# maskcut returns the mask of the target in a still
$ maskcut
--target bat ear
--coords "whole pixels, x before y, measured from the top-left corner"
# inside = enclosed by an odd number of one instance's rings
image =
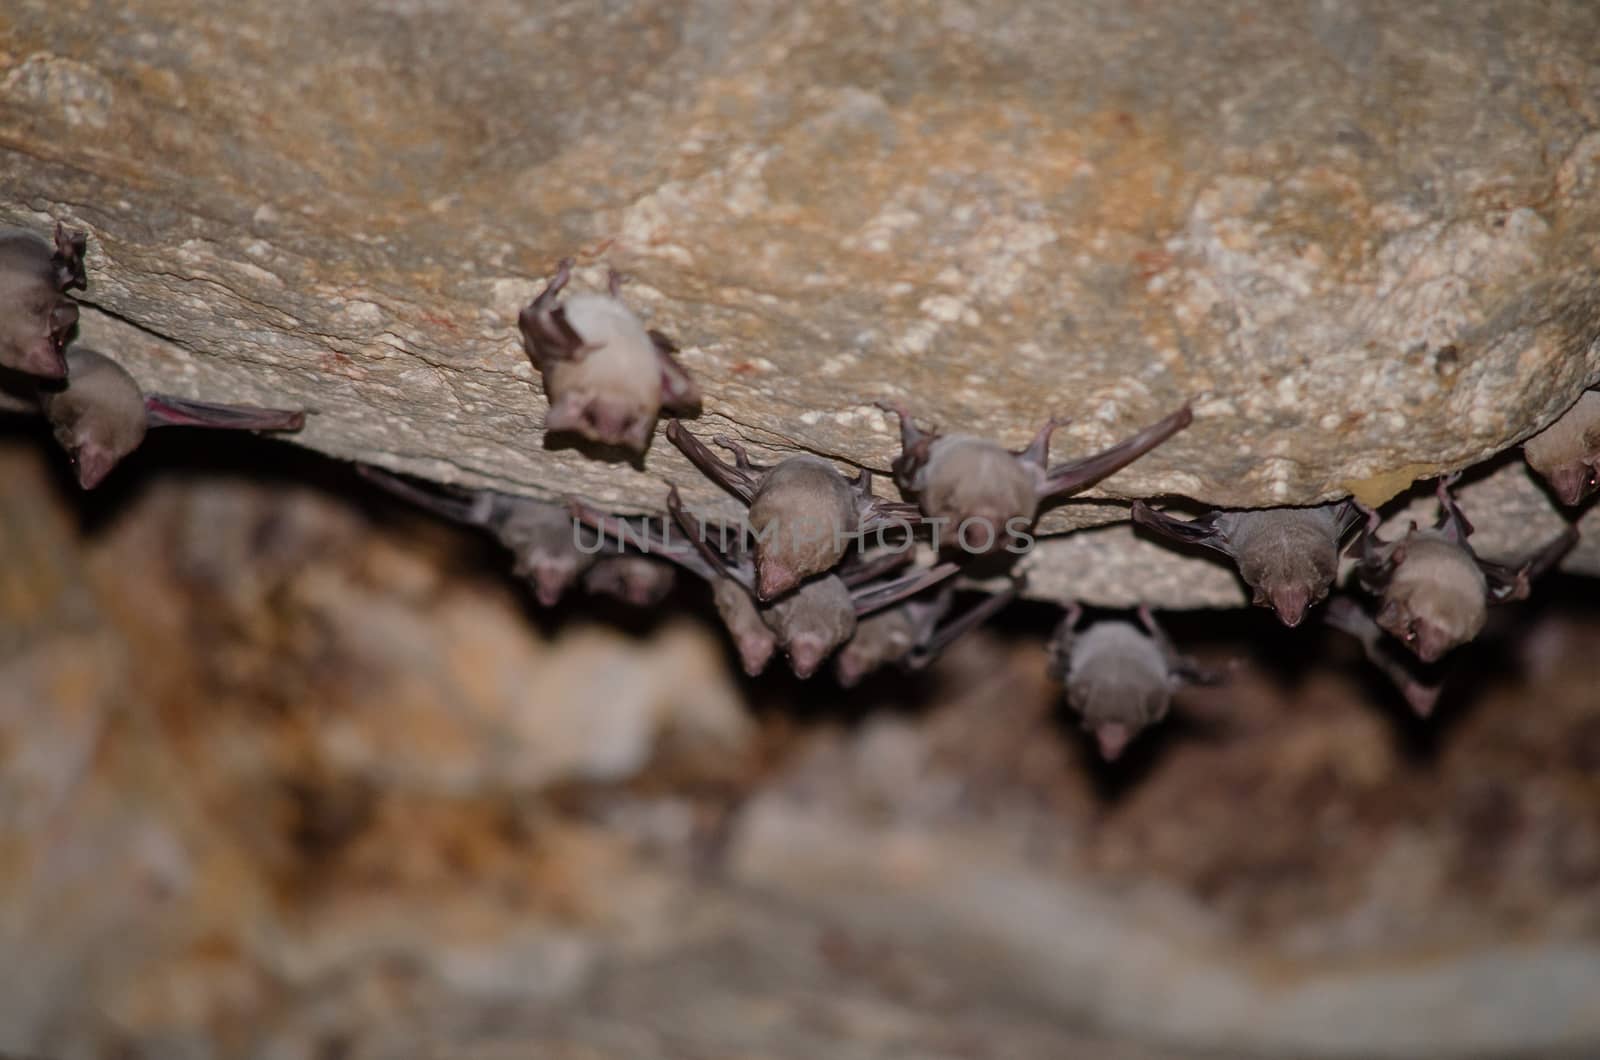
[[[86,288],[86,273],[84,263],[87,242],[86,235],[81,232],[70,231],[58,222],[54,234],[54,251],[51,262],[57,286],[60,291]]]
[[[683,366],[674,358],[679,348],[659,330],[650,330],[648,334],[654,347],[661,378],[661,400],[663,408],[675,415],[686,416],[699,415],[702,403],[702,392]]]
[[[1051,417],[1039,430],[1027,446],[1020,450],[1014,451],[1014,455],[1024,462],[1043,468],[1048,464],[1050,442],[1055,430],[1070,423],[1070,418]]]

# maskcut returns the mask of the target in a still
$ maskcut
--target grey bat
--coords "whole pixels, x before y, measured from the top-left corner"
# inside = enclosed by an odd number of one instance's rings
[[[1328,625],[1352,636],[1358,640],[1368,661],[1388,677],[1418,716],[1428,717],[1434,709],[1441,692],[1441,686],[1425,682],[1413,674],[1402,659],[1396,657],[1388,648],[1390,642],[1376,622],[1351,599],[1339,595],[1330,601],[1324,619]]]
[[[1523,445],[1524,455],[1530,467],[1546,480],[1563,504],[1576,505],[1593,492],[1600,483],[1600,391],[1588,390],[1583,393],[1574,406],[1543,431],[1528,439]]]
[[[735,455],[734,465],[724,462],[679,422],[668,424],[666,435],[707,477],[732,492],[749,506],[748,522],[754,534],[754,588],[760,601],[770,601],[797,588],[804,580],[834,569],[861,535],[892,527],[910,527],[921,521],[914,505],[875,498],[871,491],[872,475],[864,469],[852,483],[823,458],[807,454],[791,456],[770,467],[753,464],[743,448],[722,435],[712,440]]]
[[[674,568],[668,563],[646,556],[625,554],[600,557],[583,575],[583,586],[588,593],[609,596],[633,606],[643,608],[656,606],[672,591],[676,580]]]
[[[542,607],[554,606],[566,591],[600,559],[600,549],[581,546],[574,520],[562,505],[491,490],[466,490],[431,484],[425,489],[371,465],[360,465],[357,470],[366,478],[418,506],[459,523],[488,530],[514,555],[513,574],[529,583]]]
[[[762,603],[754,597],[757,578],[753,560],[744,554],[732,559],[711,546],[708,530],[685,512],[675,487],[669,491],[668,508],[682,534],[675,538],[660,531],[647,547],[660,558],[668,558],[710,579],[714,587],[730,582],[746,594],[759,617],[790,662],[793,672],[802,679],[812,675],[826,658],[854,635],[859,619],[894,604],[956,574],[958,567],[951,562],[890,579],[878,580],[886,568],[904,564],[904,558],[892,555],[885,561],[870,561],[837,573],[829,572],[809,579],[773,603]],[[719,608],[747,665],[762,642],[753,636],[746,645],[748,612],[719,601]],[[574,501],[571,509],[579,521],[620,539],[619,520]],[[718,595],[732,592],[724,587]]]
[[[1271,607],[1286,626],[1298,626],[1308,609],[1324,599],[1337,575],[1342,540],[1360,522],[1360,510],[1350,501],[1310,508],[1286,508],[1255,510],[1215,510],[1191,520],[1179,519],[1154,509],[1141,500],[1133,502],[1132,521],[1176,542],[1201,545],[1220,551],[1232,558],[1245,582],[1252,588],[1254,604]]]
[[[1193,414],[1187,405],[1125,440],[1098,453],[1048,468],[1050,440],[1055,430],[1069,421],[1051,418],[1024,449],[1011,451],[991,440],[963,434],[943,435],[918,429],[904,405],[881,401],[878,407],[899,417],[903,452],[892,464],[896,483],[907,494],[917,497],[922,515],[955,529],[960,547],[967,552],[993,552],[1025,538],[1042,502],[1084,489],[1118,471],[1189,425]]]
[[[110,357],[76,345],[66,355],[69,373],[66,385],[58,390],[40,389],[38,396],[41,409],[52,425],[55,439],[70,456],[81,488],[92,489],[123,459],[140,446],[148,429],[169,426],[275,431],[298,431],[304,424],[304,412],[199,402],[162,394],[145,394],[131,375]]]
[[[1482,560],[1467,542],[1473,528],[1448,490],[1460,476],[1456,474],[1440,480],[1436,488],[1441,513],[1435,527],[1420,531],[1414,522],[1398,542],[1384,543],[1376,536],[1380,515],[1368,509],[1357,572],[1364,589],[1382,598],[1375,622],[1406,645],[1423,661],[1432,663],[1454,648],[1476,637],[1486,622],[1488,604],[1526,598],[1532,579],[1557,562],[1579,537],[1572,526],[1516,568]]]
[[[835,655],[835,673],[842,687],[854,687],[866,675],[884,666],[893,664],[910,671],[922,670],[956,639],[985,622],[1015,599],[1019,589],[1015,583],[1003,591],[992,594],[953,620],[944,621],[954,603],[954,588],[947,583],[935,593],[913,598],[860,620],[855,634]]]
[[[0,367],[49,380],[58,380],[67,376],[68,366],[62,351],[79,315],[78,306],[65,292],[86,287],[84,264],[86,235],[69,231],[57,223],[53,246],[31,231],[15,228],[0,228]]]
[[[674,357],[676,346],[660,332],[646,329],[635,314],[620,300],[620,276],[611,271],[608,294],[585,292],[557,301],[570,276],[573,260],[564,259],[550,283],[519,315],[519,327],[527,354],[543,378],[549,408],[544,425],[548,433],[570,432],[600,443],[645,452],[661,410],[678,415],[694,415],[702,399],[698,387]]]
[[[1094,621],[1082,632],[1076,630],[1082,609],[1072,604],[1051,640],[1050,674],[1065,685],[1069,705],[1080,717],[1083,728],[1094,733],[1101,755],[1108,761],[1117,759],[1131,740],[1143,729],[1161,720],[1168,712],[1174,692],[1187,683],[1215,684],[1221,677],[1199,667],[1193,660],[1179,654],[1146,607],[1137,611],[1143,629],[1125,620]]]

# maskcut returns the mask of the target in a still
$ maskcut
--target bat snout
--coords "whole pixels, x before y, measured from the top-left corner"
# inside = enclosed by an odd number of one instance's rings
[[[827,646],[822,638],[809,635],[795,637],[789,644],[787,650],[793,672],[802,679],[809,678],[817,671],[827,652]]]
[[[1284,625],[1291,628],[1298,626],[1303,620],[1311,602],[1311,592],[1303,586],[1277,586],[1269,592],[1271,606]]]
[[[1127,724],[1116,722],[1103,722],[1094,727],[1094,733],[1101,757],[1108,762],[1118,760],[1135,733]]]
[[[757,566],[757,594],[762,601],[772,600],[796,588],[800,579],[790,566],[760,556]]]

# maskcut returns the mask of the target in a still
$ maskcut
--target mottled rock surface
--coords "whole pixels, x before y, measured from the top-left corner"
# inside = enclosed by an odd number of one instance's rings
[[[805,449],[883,470],[896,440],[871,400],[898,396],[929,420],[1021,444],[1049,413],[1074,416],[1058,452],[1096,448],[1195,397],[1197,425],[1104,486],[1109,498],[1176,494],[1224,506],[1310,503],[1351,492],[1380,501],[1422,476],[1479,462],[1548,423],[1600,374],[1600,8],[1586,0],[1508,5],[1491,0],[1234,2],[1203,7],[1101,0],[792,5],[763,0],[547,5],[428,2],[218,4],[18,0],[0,26],[0,219],[42,226],[59,217],[92,233],[84,340],[102,343],[147,383],[205,397],[307,404],[316,411],[302,444],[441,478],[643,509],[674,479],[700,508],[734,509],[658,439],[642,467],[596,461],[542,437],[543,393],[516,340],[515,315],[559,257],[577,254],[592,285],[610,262],[632,274],[629,300],[677,339],[709,395],[701,428],[738,433],[771,453]],[[1120,506],[1064,505],[1043,522],[1054,531],[1122,517]],[[1171,602],[1221,603],[1228,583],[1203,580]],[[112,317],[151,336],[129,342]],[[1106,600],[1139,595],[1120,580]]]

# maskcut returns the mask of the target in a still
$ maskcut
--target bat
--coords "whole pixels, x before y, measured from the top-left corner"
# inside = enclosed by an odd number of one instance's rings
[[[1324,617],[1326,624],[1356,638],[1361,645],[1366,658],[1392,682],[1416,714],[1425,718],[1433,712],[1442,689],[1439,685],[1427,683],[1414,675],[1409,667],[1389,650],[1381,627],[1350,598],[1339,596],[1330,601]]]
[[[727,464],[677,421],[667,425],[667,437],[706,476],[741,499],[749,508],[748,523],[754,535],[754,592],[765,603],[793,590],[807,579],[834,569],[860,536],[891,527],[909,528],[921,520],[915,506],[876,498],[871,491],[872,475],[864,469],[852,483],[827,461],[809,454],[793,455],[770,467],[753,464],[744,448],[720,434],[712,440],[735,455],[735,463]]]
[[[898,556],[810,578],[774,602],[762,602],[756,595],[757,576],[753,555],[742,552],[732,558],[712,547],[707,529],[684,510],[675,487],[669,491],[667,506],[680,534],[659,531],[645,546],[651,554],[672,560],[712,581],[720,613],[733,636],[748,673],[753,659],[763,666],[774,648],[783,650],[795,675],[805,678],[814,674],[824,660],[854,635],[860,618],[894,604],[956,574],[958,567],[951,562],[885,580],[879,577],[888,566],[902,566],[906,560]],[[575,518],[609,535],[620,535],[620,520],[575,501],[569,503]],[[752,609],[771,635],[771,642],[753,631],[747,620]],[[745,594],[749,607],[731,602],[734,589]]]
[[[1600,483],[1600,390],[1587,390],[1569,410],[1543,431],[1523,443],[1524,456],[1528,463],[1549,485],[1563,504],[1576,505],[1593,492]]]
[[[1115,761],[1139,732],[1162,719],[1168,712],[1174,692],[1187,683],[1214,684],[1221,679],[1178,652],[1146,607],[1137,611],[1142,628],[1124,620],[1095,621],[1081,632],[1077,630],[1082,608],[1072,604],[1054,634],[1050,646],[1050,675],[1064,684],[1069,705],[1080,717],[1083,728],[1094,733],[1102,758]]]
[[[76,346],[66,354],[68,378],[64,388],[39,390],[38,400],[59,445],[69,454],[80,486],[86,490],[96,487],[120,461],[139,447],[149,429],[170,426],[295,432],[303,427],[305,412],[208,403],[159,394],[145,394],[130,374],[108,356]]]
[[[670,564],[647,556],[624,554],[601,557],[583,573],[582,584],[588,593],[612,597],[633,606],[643,608],[657,606],[671,593],[676,581],[675,570]]]
[[[601,549],[582,547],[573,518],[562,505],[490,490],[464,490],[432,484],[423,488],[371,465],[359,465],[359,474],[417,506],[458,523],[488,530],[514,555],[513,574],[531,585],[538,603],[547,608],[555,605],[569,588],[599,560]]]
[[[1365,590],[1381,598],[1375,623],[1407,645],[1423,661],[1433,663],[1452,649],[1476,637],[1486,622],[1488,605],[1527,597],[1532,579],[1556,563],[1579,538],[1572,526],[1516,568],[1481,560],[1467,541],[1473,529],[1449,491],[1460,473],[1441,479],[1435,487],[1441,513],[1433,529],[1420,530],[1414,522],[1401,540],[1386,544],[1376,536],[1380,515],[1366,508],[1367,525],[1363,534],[1357,574]]]
[[[835,655],[835,673],[840,684],[847,688],[855,686],[869,673],[890,664],[912,671],[923,669],[960,636],[984,623],[1016,598],[1019,587],[1015,584],[975,605],[953,620],[944,621],[954,604],[954,589],[947,582],[934,594],[915,597],[860,620],[855,635]]]
[[[969,553],[984,553],[1015,546],[1033,526],[1041,502],[1084,489],[1118,471],[1189,425],[1193,414],[1188,405],[1115,445],[1095,454],[1048,468],[1050,440],[1055,430],[1070,421],[1051,418],[1024,449],[1011,451],[991,440],[963,434],[944,435],[919,429],[904,405],[881,401],[877,406],[899,418],[903,449],[892,465],[896,483],[906,494],[917,497],[921,514],[935,526],[952,525],[961,548]]]
[[[1286,626],[1298,626],[1308,609],[1324,599],[1337,575],[1341,543],[1361,519],[1359,510],[1349,501],[1310,508],[1285,508],[1254,510],[1214,510],[1189,521],[1155,510],[1141,500],[1132,503],[1132,521],[1176,542],[1206,546],[1228,555],[1253,593],[1254,604],[1271,607]]]
[[[78,305],[65,292],[86,287],[84,262],[86,235],[68,230],[57,223],[53,245],[32,232],[17,228],[0,228],[0,367],[48,380],[60,380],[67,376],[68,366],[63,350],[79,315]]]
[[[542,377],[549,406],[544,427],[550,433],[570,432],[599,443],[644,453],[662,409],[677,415],[694,415],[702,401],[699,388],[674,357],[677,347],[658,331],[648,330],[620,298],[621,276],[612,270],[607,294],[585,292],[558,299],[569,280],[573,261],[562,259],[552,280],[519,315],[519,328],[527,354]]]

